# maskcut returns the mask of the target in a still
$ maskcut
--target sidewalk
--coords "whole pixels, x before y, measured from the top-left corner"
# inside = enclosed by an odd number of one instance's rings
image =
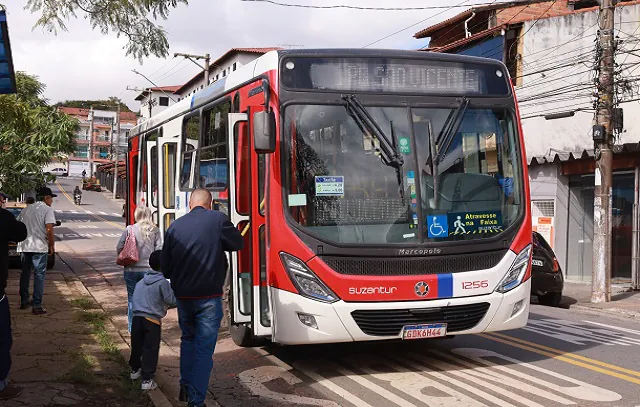
[[[612,285],[612,293],[611,302],[595,304],[591,302],[591,292],[592,288],[591,283],[571,282],[565,282],[563,293],[563,299],[560,305],[568,308],[576,306],[582,308],[617,314],[618,315],[636,318],[640,318],[640,291],[631,291],[627,288],[620,286]]]
[[[11,307],[14,343],[12,351],[13,364],[9,377],[12,382],[24,388],[24,392],[17,398],[0,402],[1,407],[82,406],[117,406],[146,407],[152,405],[148,396],[140,391],[138,386],[134,386],[128,375],[128,369],[120,351],[124,347],[111,334],[111,326],[104,313],[74,275],[61,263],[56,269],[47,272],[44,301],[48,314],[39,316],[32,315],[31,310],[19,310],[19,270],[10,270],[7,291]]]

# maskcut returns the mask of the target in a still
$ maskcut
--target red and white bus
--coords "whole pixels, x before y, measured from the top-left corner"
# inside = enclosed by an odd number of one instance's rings
[[[189,192],[200,186],[211,190],[218,209],[226,212],[247,239],[244,250],[230,255],[230,323],[234,342],[247,347],[267,339],[283,345],[432,337],[514,329],[526,325],[529,312],[531,243],[532,239],[528,180],[523,138],[516,100],[507,69],[500,62],[475,57],[396,50],[290,50],[270,52],[137,126],[128,142],[128,223],[137,205],[149,205],[162,231],[188,210]]]

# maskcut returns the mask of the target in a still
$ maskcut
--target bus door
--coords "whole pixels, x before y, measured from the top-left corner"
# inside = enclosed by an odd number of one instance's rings
[[[251,323],[252,309],[252,303],[251,242],[249,230],[251,229],[250,214],[250,196],[247,191],[250,186],[246,149],[248,145],[248,115],[244,113],[228,113],[228,120],[228,167],[229,171],[228,198],[228,213],[231,221],[243,232],[244,240],[244,249],[230,254],[230,303],[231,310],[230,315],[232,324],[246,324]]]
[[[271,335],[271,323],[266,276],[264,204],[260,205],[265,196],[261,191],[264,186],[264,162],[260,160],[253,148],[253,137],[249,118],[262,108],[249,108],[249,115],[235,113],[229,114],[230,148],[229,162],[232,163],[230,169],[229,211],[232,220],[243,234],[245,244],[243,250],[234,254],[235,258],[231,284],[233,300],[233,323],[251,323],[251,333],[256,337]]]
[[[176,186],[178,181],[177,162],[178,139],[173,137],[162,137],[158,139],[158,145],[160,157],[160,168],[157,174],[159,178],[158,199],[157,199],[159,227],[164,233],[176,218],[176,207],[179,202],[177,198],[177,190]]]

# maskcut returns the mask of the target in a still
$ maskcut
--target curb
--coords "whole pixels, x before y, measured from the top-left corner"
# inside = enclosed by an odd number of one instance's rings
[[[580,310],[594,312],[598,312],[612,315],[621,316],[627,318],[635,319],[636,318],[640,319],[640,312],[632,311],[627,310],[618,308],[602,308],[594,306],[587,305],[581,304],[576,304],[571,306],[571,308],[579,309]]]
[[[81,278],[76,273],[67,260],[65,254],[64,258],[59,252],[58,255],[63,263],[69,268],[73,274],[73,279],[68,283],[73,283],[76,289],[84,295],[93,299],[93,301],[101,308],[99,308],[107,317],[105,323],[109,336],[117,346],[121,356],[127,361],[130,355],[130,347],[126,340],[121,336],[109,317],[107,312],[102,307],[100,304],[82,282]],[[149,398],[155,407],[173,407],[173,405],[162,391],[160,387],[156,388],[158,389],[147,391]]]

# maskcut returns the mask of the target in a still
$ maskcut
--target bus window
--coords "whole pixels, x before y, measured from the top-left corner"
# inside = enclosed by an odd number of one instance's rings
[[[166,209],[171,209],[175,208],[175,199],[176,193],[175,189],[176,157],[176,153],[177,145],[174,143],[166,143],[163,147],[163,182],[164,200],[163,204]]]
[[[186,119],[183,124],[182,147],[182,165],[180,179],[180,189],[185,190],[191,188],[190,176],[193,163],[195,150],[198,146],[199,130],[199,117],[197,114]]]
[[[227,120],[230,109],[230,101],[217,105],[204,113],[204,126],[203,137],[200,143],[201,149],[198,155],[199,165],[199,186],[205,188],[226,189],[228,184],[227,147]]]
[[[164,215],[164,229],[165,233],[166,231],[174,220],[175,220],[175,214],[173,213],[168,213]]]

